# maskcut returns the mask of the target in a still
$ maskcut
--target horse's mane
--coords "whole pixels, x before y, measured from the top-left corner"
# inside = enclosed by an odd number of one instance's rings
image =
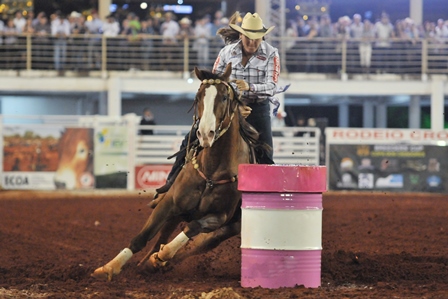
[[[238,118],[240,126],[239,132],[241,136],[249,146],[255,149],[260,149],[266,152],[271,149],[269,145],[259,141],[259,134],[255,128],[247,122],[245,118],[238,112],[239,118]],[[219,75],[204,69],[200,70],[202,80],[207,79],[220,79],[226,81]],[[245,105],[239,98],[235,97],[234,100],[240,105]],[[228,84],[232,90],[234,94],[237,94],[232,85]]]

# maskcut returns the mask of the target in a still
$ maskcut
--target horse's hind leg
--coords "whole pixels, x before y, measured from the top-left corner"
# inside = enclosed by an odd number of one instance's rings
[[[166,262],[172,259],[178,250],[184,246],[188,241],[189,239],[194,237],[201,233],[206,233],[214,231],[221,227],[225,223],[227,218],[225,214],[210,214],[198,220],[191,221],[183,231],[175,237],[176,238],[166,245],[162,247],[160,251],[153,254],[150,258],[149,262],[155,267],[165,266]]]
[[[155,236],[165,224],[168,219],[174,216],[173,205],[173,201],[166,198],[162,201],[161,201],[154,210],[141,230],[138,235],[133,238],[128,248],[123,249],[115,258],[105,265],[96,269],[92,275],[94,278],[105,278],[110,281],[112,276],[120,273],[121,269],[134,254],[140,251],[146,246],[147,242]]]

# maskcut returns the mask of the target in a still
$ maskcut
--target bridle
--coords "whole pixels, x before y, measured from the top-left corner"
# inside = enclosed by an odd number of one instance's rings
[[[221,137],[227,132],[231,125],[235,114],[235,112],[239,105],[241,103],[239,99],[235,98],[235,92],[232,86],[227,82],[220,79],[204,79],[201,84],[200,89],[202,85],[215,85],[224,84],[227,89],[227,97],[228,97],[226,111],[220,122],[215,134],[214,141],[218,140]],[[213,188],[214,185],[224,184],[228,183],[232,183],[237,181],[238,175],[233,175],[230,179],[218,180],[212,180],[206,177],[206,175],[199,169],[199,165],[196,159],[197,152],[198,146],[190,148],[191,134],[189,137],[189,141],[187,146],[187,160],[191,160],[193,166],[197,171],[200,176],[206,181],[206,186],[209,188]],[[194,117],[193,126],[196,126],[200,119],[197,115],[197,105],[198,99],[195,99],[195,113]],[[228,118],[229,121],[228,125],[224,128],[222,128],[224,121]],[[231,104],[234,99],[238,102],[231,110]],[[194,131],[192,127],[192,130],[190,130],[190,134]],[[191,157],[188,157],[189,152]]]
[[[235,114],[235,112],[238,107],[239,106],[235,104],[230,114],[231,104],[232,102],[235,98],[235,93],[232,86],[227,82],[220,79],[204,79],[201,84],[202,85],[216,85],[223,84],[226,86],[227,90],[227,95],[228,99],[227,104],[227,113],[225,113],[220,122],[215,134],[214,141],[215,141],[225,134],[230,127],[231,124]],[[229,122],[227,126],[223,129],[222,127],[225,120],[226,120],[226,116],[229,116]],[[196,118],[197,121],[200,118]]]

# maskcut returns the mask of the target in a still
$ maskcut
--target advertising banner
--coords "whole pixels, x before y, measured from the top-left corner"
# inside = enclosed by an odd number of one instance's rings
[[[18,126],[3,126],[3,168],[2,187],[6,189],[43,189],[47,190],[56,189],[78,189],[93,188],[95,183],[93,173],[93,129],[87,128],[66,128],[59,126],[22,125]]]
[[[101,127],[96,130],[94,141],[95,143],[95,153],[94,166],[95,172],[96,188],[116,188],[127,189],[127,175],[129,159],[128,152],[128,143],[127,128],[123,126],[109,126],[107,127]]]
[[[406,192],[429,192],[448,193],[448,173],[442,170],[448,167],[448,131],[435,132],[428,130],[361,129],[336,129],[332,128],[326,130],[329,174],[329,190],[368,190]]]
[[[135,171],[135,189],[157,188],[163,186],[165,183],[168,175],[172,167],[172,163],[168,165],[144,165],[136,166]]]

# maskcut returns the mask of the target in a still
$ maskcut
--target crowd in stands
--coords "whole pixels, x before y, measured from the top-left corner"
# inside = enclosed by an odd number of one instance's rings
[[[228,24],[228,20],[221,11],[193,20],[187,16],[179,17],[170,12],[142,19],[132,12],[124,12],[108,15],[103,21],[94,10],[87,16],[75,11],[68,15],[56,12],[48,16],[42,11],[35,15],[31,10],[25,18],[19,10],[14,16],[0,22],[0,55],[5,58],[0,60],[0,68],[23,68],[25,61],[24,45],[26,34],[32,34],[32,46],[33,68],[62,70],[71,69],[101,69],[101,35],[109,38],[107,44],[110,48],[107,52],[108,69],[126,70],[136,68],[148,70],[154,62],[166,70],[176,70],[180,63],[173,63],[177,57],[183,57],[183,50],[179,42],[186,37],[191,38],[190,58],[196,66],[209,69],[223,43],[216,33],[218,29]],[[326,58],[330,47],[334,53],[341,53],[341,43],[326,43],[321,40],[348,40],[349,53],[355,53],[349,59],[360,67],[363,72],[370,72],[373,60],[384,61],[385,49],[395,49],[399,45],[397,58],[420,61],[420,56],[406,54],[404,58],[399,51],[414,48],[420,39],[429,39],[433,43],[439,43],[443,45],[448,37],[448,21],[440,19],[435,22],[427,21],[422,24],[417,24],[409,18],[392,22],[384,12],[378,20],[363,19],[359,13],[352,17],[344,16],[333,22],[328,14],[306,20],[300,17],[296,20],[288,20],[284,36],[289,38],[283,44],[286,50],[286,61],[293,60],[296,54],[303,52],[303,61],[288,66],[289,72],[333,72],[328,64],[319,64],[315,61]],[[395,43],[394,38],[400,39],[401,43]],[[149,38],[157,35],[159,39]]]

